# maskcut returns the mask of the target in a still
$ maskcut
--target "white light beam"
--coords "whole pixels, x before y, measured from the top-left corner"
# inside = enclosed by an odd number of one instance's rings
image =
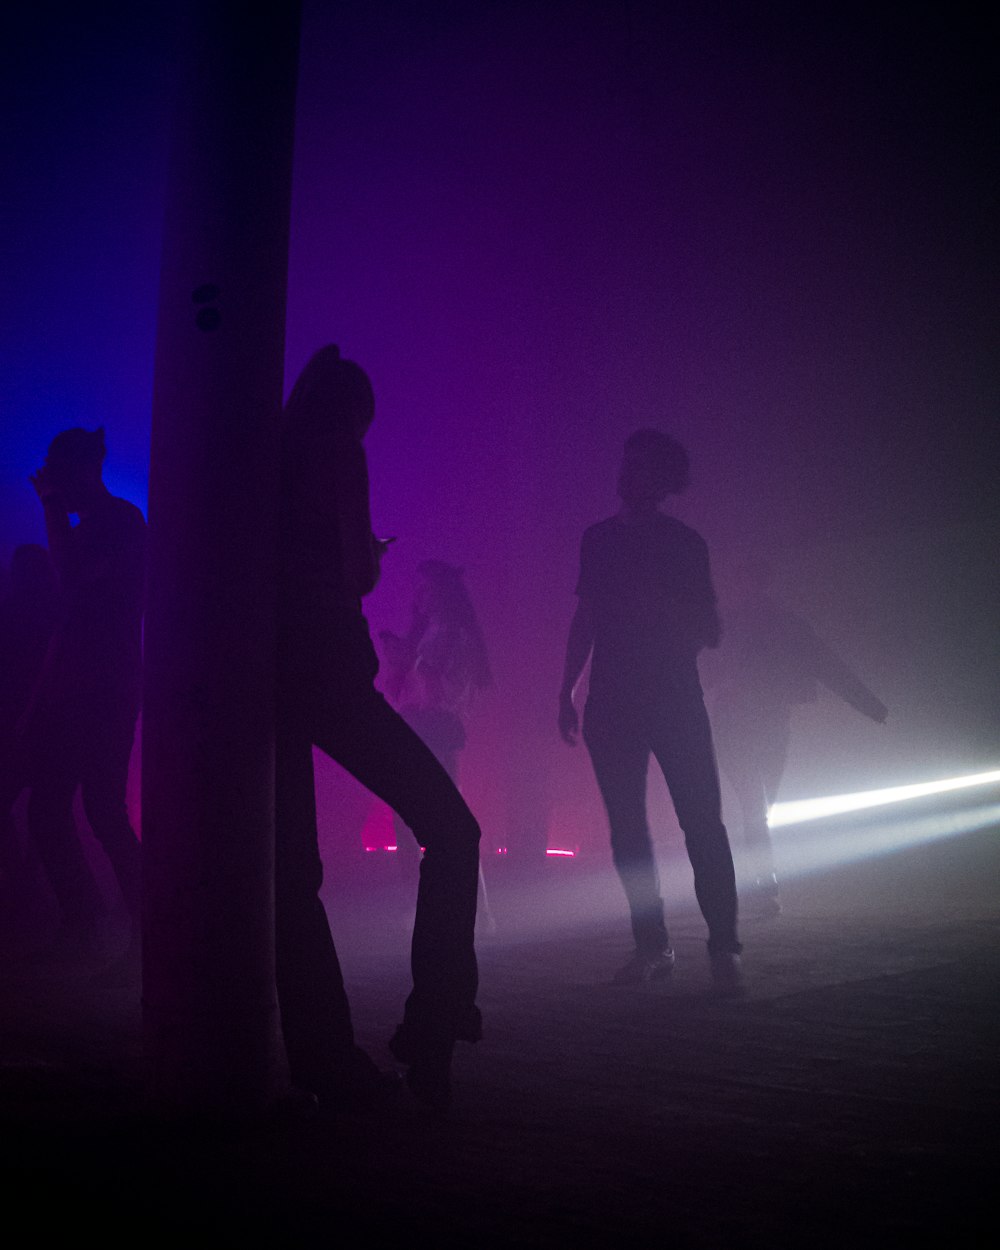
[[[769,812],[768,825],[773,828],[794,824],[958,790],[981,786],[1000,784],[1000,769],[966,776],[827,797],[774,803]]]

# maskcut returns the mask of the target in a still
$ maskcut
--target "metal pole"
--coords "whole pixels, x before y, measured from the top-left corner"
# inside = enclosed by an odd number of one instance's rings
[[[281,409],[293,136],[300,5],[283,0],[261,4],[214,2],[196,4],[191,58],[182,88],[165,222],[154,390],[150,493],[150,564],[145,639],[145,694],[143,735],[144,1021],[149,1093],[154,1104],[183,1113],[251,1113],[271,1103],[287,1086],[274,980],[273,915],[273,720],[277,421]]]

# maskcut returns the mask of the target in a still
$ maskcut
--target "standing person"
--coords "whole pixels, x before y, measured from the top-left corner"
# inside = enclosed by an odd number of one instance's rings
[[[710,729],[696,664],[700,649],[718,646],[720,629],[705,542],[694,530],[660,510],[666,496],[682,492],[689,482],[689,460],[683,446],[659,431],[645,428],[627,438],[618,481],[619,513],[586,529],[582,542],[577,608],[569,632],[558,722],[564,741],[575,746],[579,724],[572,693],[592,652],[592,663],[583,734],[609,818],[613,859],[628,901],[635,944],[634,957],[615,975],[617,983],[638,983],[665,976],[674,967],[646,814],[646,780],[650,754],[656,757],[671,794],[694,873],[695,893],[708,926],[708,950],[713,978],[720,989],[737,989],[740,979],[737,901],[732,857],[721,815],[719,783]]]
[[[0,740],[6,746],[16,724],[27,706],[42,667],[59,612],[58,583],[54,566],[45,548],[36,544],[21,544],[13,553],[9,577],[9,592],[0,602]]]
[[[459,755],[467,740],[464,719],[477,692],[493,685],[488,655],[479,622],[463,578],[462,568],[432,558],[420,563],[410,628],[405,638],[387,630],[380,633],[389,669],[385,689],[391,701],[400,707],[401,715],[427,744],[453,780],[458,781]],[[411,837],[397,836],[398,855],[406,880],[411,879],[419,865],[420,848]],[[490,931],[496,928],[489,906],[484,877],[480,865],[477,925]],[[402,834],[401,822],[397,819],[397,834]]]
[[[817,683],[823,684],[863,715],[881,725],[887,720],[888,709],[816,633],[807,621],[775,601],[770,592],[773,571],[765,561],[747,557],[737,571],[732,592],[735,605],[727,614],[727,640],[719,655],[719,676],[712,700],[712,717],[722,770],[734,790],[740,809],[749,880],[743,901],[761,919],[780,914],[779,890],[768,823],[768,810],[775,801],[787,758],[792,710],[795,705],[817,701]]]
[[[360,601],[375,587],[387,544],[373,538],[364,439],[374,415],[374,396],[366,374],[331,345],[317,351],[300,375],[287,404],[282,428],[276,868],[278,992],[293,1081],[334,1102],[362,1084],[374,1084],[373,1066],[354,1045],[347,1002],[319,890],[322,878],[313,804],[310,747],[315,744],[397,812],[424,847],[412,944],[413,989],[389,1048],[408,1069],[407,1082],[418,1099],[440,1108],[449,1102],[451,1054],[456,1040],[477,1041],[482,1028],[475,1000],[478,978],[474,944],[479,827],[450,777],[427,746],[374,687],[378,663]]]
[[[51,442],[44,465],[31,479],[44,508],[49,551],[58,575],[60,598],[58,620],[34,691],[20,721],[20,744],[31,792],[28,809],[28,830],[57,897],[69,937],[85,947],[95,942],[98,923],[105,909],[73,831],[72,804],[78,786],[89,825],[112,865],[130,920],[130,937],[124,966],[138,972],[140,924],[140,847],[125,806],[128,769],[140,704],[146,523],[138,507],[111,494],[103,481],[104,431],[73,428],[61,433]]]
[[[22,788],[27,785],[25,765],[15,734],[37,681],[59,615],[58,586],[55,570],[45,547],[25,543],[14,550],[11,563],[8,594],[0,601],[0,888],[5,916],[30,906],[30,875],[19,845],[11,809]]]

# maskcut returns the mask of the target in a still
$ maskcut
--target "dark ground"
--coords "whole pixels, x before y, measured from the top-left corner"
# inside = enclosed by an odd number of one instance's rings
[[[561,864],[529,890],[502,876],[492,886],[502,935],[481,945],[482,1001],[489,1037],[456,1059],[456,1105],[445,1123],[426,1118],[403,1092],[377,1113],[268,1129],[180,1130],[152,1123],[141,1113],[139,1007],[127,990],[96,987],[78,972],[8,960],[1,987],[2,1212],[19,1245],[66,1232],[112,1246],[161,1236],[198,1246],[247,1244],[382,1246],[419,1238],[434,1246],[896,1246],[932,1238],[960,1248],[993,1243],[978,1219],[994,1185],[998,1020],[1000,839],[992,828],[788,883],[780,920],[745,924],[747,995],[737,1002],[711,998],[699,919],[685,914],[672,926],[679,964],[672,982],[625,990],[607,983],[629,946],[616,888],[578,864]],[[374,936],[384,914],[377,890],[364,908],[332,900],[360,1038],[381,1061],[406,987],[400,939]],[[588,911],[602,892],[609,905],[589,929],[562,920],[574,897]]]

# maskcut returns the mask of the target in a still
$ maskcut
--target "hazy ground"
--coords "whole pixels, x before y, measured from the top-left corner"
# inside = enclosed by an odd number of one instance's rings
[[[492,878],[500,935],[482,944],[482,1005],[489,1033],[482,1044],[457,1056],[455,1109],[446,1123],[428,1120],[404,1093],[379,1113],[274,1130],[177,1132],[149,1123],[141,1114],[139,1007],[127,990],[94,988],[79,972],[7,961],[2,987],[3,1186],[8,1224],[24,1215],[33,1241],[64,1228],[112,1246],[164,1234],[193,1245],[308,1244],[384,1245],[420,1236],[433,1245],[888,1246],[934,1236],[963,1247],[985,1243],[975,1218],[993,1177],[997,1085],[1000,840],[993,828],[790,881],[779,921],[744,924],[747,994],[740,1002],[711,998],[700,921],[679,898],[671,907],[678,966],[672,983],[625,990],[607,983],[629,949],[615,884],[581,864],[562,864],[525,886],[509,874]],[[333,888],[331,899],[360,1038],[381,1061],[406,988],[404,940],[389,923],[386,892],[371,887],[364,903]]]

